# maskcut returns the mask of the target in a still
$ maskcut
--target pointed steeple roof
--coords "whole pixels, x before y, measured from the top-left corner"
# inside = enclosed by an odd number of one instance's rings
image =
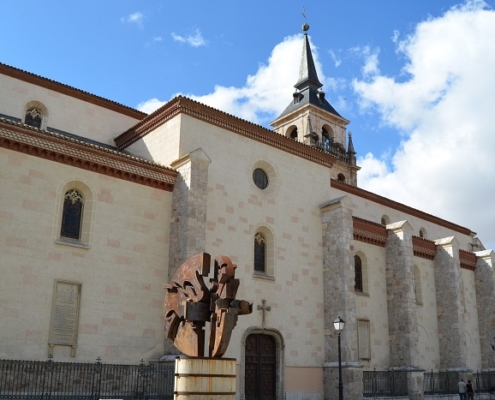
[[[348,134],[348,141],[347,152],[350,154],[356,154],[356,151],[355,151],[352,139],[352,132],[349,131]]]
[[[310,87],[316,90],[324,86],[320,82],[318,78],[317,73],[314,62],[307,32],[305,32],[304,35],[303,49],[300,62],[299,80],[294,87],[301,91],[302,90],[308,87]]]
[[[341,118],[342,117],[325,98],[325,93],[319,90],[323,86],[318,77],[307,32],[309,29],[309,24],[304,24],[303,29],[304,33],[303,48],[300,64],[299,77],[298,82],[293,86],[297,89],[293,95],[294,99],[282,113],[278,116],[276,120],[308,105],[315,106]]]

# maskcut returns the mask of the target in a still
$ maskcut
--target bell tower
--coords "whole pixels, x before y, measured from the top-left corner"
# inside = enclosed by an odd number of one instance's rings
[[[283,112],[270,124],[274,129],[278,133],[310,146],[315,147],[336,159],[332,168],[332,178],[346,182],[357,187],[357,172],[360,168],[356,164],[356,153],[353,145],[351,132],[348,133],[348,142],[346,147],[346,127],[350,122],[341,116],[325,98],[325,92],[321,90],[322,86],[317,74],[307,33],[309,26],[306,22],[302,28],[304,32],[303,47],[300,63],[299,78],[294,87],[296,88],[291,102]]]

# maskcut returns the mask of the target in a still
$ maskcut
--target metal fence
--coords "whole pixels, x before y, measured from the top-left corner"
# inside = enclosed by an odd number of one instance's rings
[[[459,372],[433,372],[424,374],[424,395],[443,394],[458,394],[458,384],[460,377]],[[488,393],[495,385],[495,371],[493,372],[479,372],[468,374],[468,378],[472,381],[475,391],[479,393]]]
[[[99,358],[95,363],[77,363],[55,362],[53,360],[41,361],[0,360],[0,399],[21,399],[40,400],[51,399],[70,400],[123,399],[127,400],[136,399],[164,400],[173,398],[174,386],[174,364],[145,364],[143,360],[137,365],[103,364]]]
[[[374,370],[372,371],[363,371],[363,397],[383,397],[406,396],[408,395],[407,379],[407,371],[378,371]]]

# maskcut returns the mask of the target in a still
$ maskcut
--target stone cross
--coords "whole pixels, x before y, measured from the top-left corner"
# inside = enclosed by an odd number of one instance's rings
[[[262,305],[258,305],[257,308],[258,310],[262,310],[262,327],[264,330],[265,326],[265,316],[266,312],[271,311],[271,307],[270,306],[266,306],[266,301],[264,298],[262,301]]]

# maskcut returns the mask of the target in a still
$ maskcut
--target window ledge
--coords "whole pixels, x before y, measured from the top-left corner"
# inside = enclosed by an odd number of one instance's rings
[[[262,273],[253,273],[253,277],[256,278],[267,280],[275,281],[275,280],[274,276],[270,276]]]
[[[361,292],[355,291],[355,294],[359,296],[370,297],[370,294],[367,292]]]
[[[58,244],[73,247],[84,249],[89,249],[89,246],[78,241],[72,241],[65,239],[61,239],[63,238],[56,240],[56,242],[54,243]]]

